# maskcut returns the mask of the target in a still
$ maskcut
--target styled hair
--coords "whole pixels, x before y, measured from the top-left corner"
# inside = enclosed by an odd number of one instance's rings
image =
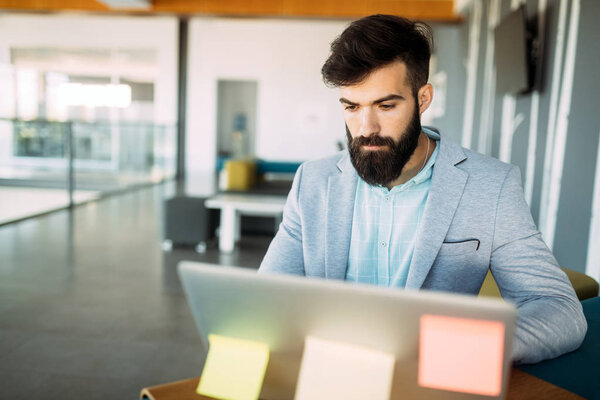
[[[415,94],[428,81],[430,56],[433,49],[433,34],[430,26],[423,22],[411,20],[397,16],[377,14],[365,17],[352,22],[331,44],[331,53],[321,69],[322,76],[326,85],[332,87],[348,86],[360,83],[372,72],[377,69],[399,60],[405,63],[407,70],[407,79]]]

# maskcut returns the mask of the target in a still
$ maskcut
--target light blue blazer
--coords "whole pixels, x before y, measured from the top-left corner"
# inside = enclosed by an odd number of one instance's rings
[[[492,273],[504,298],[512,301],[518,306],[518,318],[513,349],[514,363],[534,363],[579,348],[588,327],[581,306],[568,279],[545,244],[533,221],[529,208],[524,199],[518,168],[460,147],[442,136],[423,218],[416,234],[416,244],[406,284],[406,289],[425,289],[477,295],[489,268]],[[344,280],[347,268],[357,177],[346,150],[328,158],[304,163],[297,172],[285,206],[282,223],[261,264],[259,272],[274,272]]]

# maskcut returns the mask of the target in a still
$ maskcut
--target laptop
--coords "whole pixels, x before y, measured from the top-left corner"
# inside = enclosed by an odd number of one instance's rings
[[[187,261],[182,261],[178,267],[183,287],[204,345],[208,350],[208,335],[213,334],[261,342],[269,345],[270,355],[260,398],[266,400],[293,399],[299,374],[305,340],[307,336],[389,353],[396,358],[390,399],[505,399],[511,363],[510,359],[516,315],[516,308],[504,300],[427,291],[403,290],[337,281],[273,274],[257,274],[256,270]],[[440,343],[440,331],[443,341],[452,344],[452,333],[475,335],[468,342],[465,358],[491,353],[494,360],[492,366],[497,373],[495,388],[486,392],[440,384],[423,379],[427,372],[422,370],[425,365],[432,366],[430,349],[439,348],[432,354],[443,362],[445,343]],[[491,341],[479,340],[478,323],[497,327]],[[449,372],[465,371],[463,375],[479,368],[477,362],[466,364],[459,362],[450,364]],[[468,323],[461,325],[452,325],[455,321]],[[423,360],[424,354],[429,354],[429,360]],[[484,356],[483,362],[489,364],[489,359]]]

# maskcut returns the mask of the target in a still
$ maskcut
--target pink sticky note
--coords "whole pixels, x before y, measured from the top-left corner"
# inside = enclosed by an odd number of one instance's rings
[[[418,380],[419,384],[424,387],[491,396],[497,396],[501,393],[505,327],[501,322],[432,315],[423,315],[420,320],[419,368]]]

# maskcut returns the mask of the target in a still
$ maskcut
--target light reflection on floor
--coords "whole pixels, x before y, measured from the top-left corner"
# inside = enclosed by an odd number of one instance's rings
[[[63,189],[34,188],[22,187],[0,186],[0,224],[2,224],[34,215],[61,208],[67,207],[69,203],[69,196],[67,190]],[[74,192],[74,202],[78,203],[96,199],[100,196],[101,191],[88,191],[78,190]]]

